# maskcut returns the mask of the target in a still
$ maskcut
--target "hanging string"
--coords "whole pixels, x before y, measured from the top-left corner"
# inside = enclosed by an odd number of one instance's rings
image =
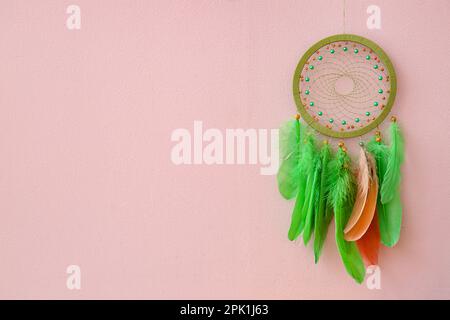
[[[346,32],[346,27],[345,23],[346,17],[346,0],[343,0],[343,34],[347,33]]]

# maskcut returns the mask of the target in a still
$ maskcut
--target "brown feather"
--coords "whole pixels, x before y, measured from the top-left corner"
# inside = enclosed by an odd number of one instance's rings
[[[354,241],[359,239],[365,234],[369,227],[373,219],[375,212],[377,202],[378,190],[378,179],[376,173],[374,161],[372,157],[368,158],[370,175],[371,177],[369,190],[365,204],[360,217],[357,222],[344,236],[345,240],[350,241]]]
[[[356,224],[360,218],[366,203],[370,182],[370,178],[368,162],[367,157],[365,150],[361,146],[360,151],[359,162],[357,178],[357,185],[358,187],[356,196],[355,201],[351,215],[344,230],[344,234],[345,233],[349,232]]]

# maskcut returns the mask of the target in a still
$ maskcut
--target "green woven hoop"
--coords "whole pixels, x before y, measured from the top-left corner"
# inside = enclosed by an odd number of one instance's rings
[[[338,34],[323,39],[316,43],[310,48],[308,49],[299,62],[295,71],[293,82],[293,93],[298,112],[299,112],[306,123],[319,132],[327,136],[339,138],[348,138],[357,137],[365,134],[376,128],[387,116],[389,114],[394,102],[396,94],[397,86],[396,76],[394,68],[387,54],[376,44],[370,40],[360,36],[349,34]],[[307,111],[300,98],[299,86],[301,73],[307,61],[316,51],[324,46],[339,41],[350,41],[364,45],[371,49],[382,61],[388,70],[391,84],[389,98],[383,110],[377,118],[368,125],[360,129],[349,132],[338,132],[328,128],[315,121]]]

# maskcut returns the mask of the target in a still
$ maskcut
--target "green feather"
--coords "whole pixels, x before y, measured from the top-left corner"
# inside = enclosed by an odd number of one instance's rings
[[[314,169],[315,162],[313,161],[317,158],[316,138],[314,133],[310,132],[305,134],[303,147],[302,150],[302,155],[299,162],[300,171],[305,175],[311,174]]]
[[[317,154],[316,143],[315,135],[311,132],[306,135],[305,140],[305,144],[303,148],[303,152],[300,161],[300,175],[306,180],[305,184],[304,199],[303,205],[301,211],[300,224],[296,233],[295,238],[297,238],[303,230],[305,226],[309,208],[311,196],[312,191],[313,193],[314,179],[314,172],[316,161]]]
[[[350,166],[350,157],[340,148],[337,153],[335,158],[329,163],[329,172],[327,186],[329,194],[329,199],[330,203],[333,208],[335,216],[336,238],[336,243],[344,265],[347,271],[356,282],[362,283],[365,275],[365,269],[363,261],[354,242],[347,242],[344,238],[344,229],[350,215],[354,201],[356,187]]]
[[[292,241],[294,241],[298,236],[300,234],[299,229],[302,216],[301,214],[305,196],[304,194],[306,186],[304,179],[300,181],[297,196],[292,215],[291,220],[291,222],[288,234],[288,239]]]
[[[279,144],[281,164],[277,175],[278,187],[281,194],[285,199],[291,199],[298,194],[299,181],[300,167],[299,169],[300,147],[301,149],[300,138],[302,127],[299,120],[294,119],[283,124],[280,129]]]
[[[305,179],[303,186],[303,193],[299,201],[297,211],[298,216],[296,220],[296,225],[291,225],[291,229],[293,233],[291,240],[296,240],[303,231],[305,224],[306,220],[308,203],[309,203],[311,184],[312,179],[308,177],[304,177]]]
[[[288,238],[292,241],[298,238],[304,227],[307,214],[307,207],[308,201],[305,199],[310,199],[310,195],[312,180],[312,172],[314,169],[314,160],[316,156],[315,136],[309,132],[301,143],[302,145],[302,150],[299,165],[299,174],[298,193],[291,220],[291,225],[288,234]]]
[[[384,177],[383,184],[381,188],[381,202],[385,204],[391,201],[397,195],[400,183],[401,177],[400,168],[403,162],[404,158],[404,145],[403,138],[398,125],[396,122],[392,122],[390,128],[390,151],[385,174]]]
[[[383,244],[389,247],[393,247],[398,241],[400,237],[401,230],[402,216],[402,205],[399,191],[397,191],[391,201],[385,204],[384,203],[385,211],[384,210],[385,216],[379,219],[380,223],[380,228],[381,240]],[[384,221],[381,223],[382,219]]]
[[[331,208],[327,203],[327,195],[326,186],[328,171],[328,164],[331,157],[331,149],[328,143],[325,143],[322,148],[320,153],[321,167],[320,189],[315,220],[314,237],[314,249],[315,263],[317,263],[321,254],[322,250],[327,234],[329,225],[333,216],[333,212]]]
[[[311,188],[309,191],[309,199],[307,199],[307,208],[305,220],[305,224],[303,232],[303,237],[304,243],[306,246],[311,237],[312,233],[314,229],[315,221],[315,214],[317,210],[317,206],[319,199],[320,190],[321,166],[321,161],[318,155],[315,160],[314,170],[312,176]]]
[[[402,217],[402,208],[399,190],[396,190],[393,199],[387,203],[382,203],[381,198],[381,193],[378,194],[377,203],[377,211],[379,219],[379,223],[381,242],[388,247],[392,247],[399,241]],[[373,138],[367,145],[367,149],[374,157],[376,162],[378,179],[382,190],[385,181],[386,172],[388,165],[388,160],[390,157],[390,149],[382,142],[377,142]]]

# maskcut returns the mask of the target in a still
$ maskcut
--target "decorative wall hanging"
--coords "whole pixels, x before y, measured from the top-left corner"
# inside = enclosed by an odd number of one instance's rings
[[[396,93],[396,75],[391,62],[383,50],[370,40],[354,35],[342,34],[326,38],[313,45],[302,57],[294,74],[293,91],[298,113],[294,119],[287,122],[280,129],[280,149],[281,163],[277,177],[279,190],[284,199],[295,199],[288,236],[292,242],[301,236],[305,245],[313,238],[314,259],[317,264],[321,254],[331,220],[335,218],[335,236],[336,244],[346,270],[360,284],[365,278],[365,265],[377,265],[380,243],[392,248],[399,240],[402,216],[402,207],[400,197],[400,167],[403,161],[403,140],[395,116],[391,117],[389,144],[385,144],[378,126],[388,115],[394,102]],[[360,137],[359,146],[359,162],[353,166],[343,139],[359,137],[375,129],[374,136],[365,144]],[[320,147],[317,141],[317,134],[340,139],[335,153],[326,137]]]

